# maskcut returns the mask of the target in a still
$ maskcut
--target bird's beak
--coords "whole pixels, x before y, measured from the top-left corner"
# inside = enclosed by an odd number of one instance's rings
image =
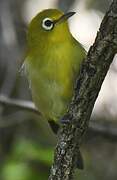
[[[63,15],[58,19],[54,21],[55,26],[57,24],[59,24],[65,21],[76,13],[77,12],[69,12]]]

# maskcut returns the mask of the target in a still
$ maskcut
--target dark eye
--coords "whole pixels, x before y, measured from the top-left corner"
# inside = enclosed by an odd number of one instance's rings
[[[43,19],[42,23],[42,27],[46,30],[50,30],[53,29],[54,25],[53,21],[51,20],[53,19],[48,18],[44,18],[46,19]]]

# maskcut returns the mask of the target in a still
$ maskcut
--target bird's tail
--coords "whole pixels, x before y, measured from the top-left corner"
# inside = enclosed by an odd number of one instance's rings
[[[84,169],[84,163],[82,155],[80,151],[80,149],[78,149],[78,153],[77,153],[75,162],[76,168],[81,169],[81,170]]]

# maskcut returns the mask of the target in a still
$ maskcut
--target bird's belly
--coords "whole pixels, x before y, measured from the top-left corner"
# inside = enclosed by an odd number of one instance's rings
[[[32,85],[32,93],[33,99],[36,105],[40,111],[47,120],[51,119],[56,121],[61,118],[64,113],[65,113],[71,98],[73,93],[73,85],[72,87],[73,82],[69,80],[62,81],[58,80],[57,79],[55,76],[50,78],[42,76],[38,74],[38,76],[33,76]]]
[[[45,116],[47,120],[51,119],[56,121],[62,117],[66,111],[73,94],[73,87],[75,79],[74,80],[73,74],[73,70],[71,66],[70,57],[69,58],[65,56],[57,55],[53,58],[52,54],[51,56],[43,58],[40,57],[40,61],[27,61],[27,72],[29,72],[29,80],[31,80],[31,87],[33,100],[35,103],[40,112]],[[43,61],[43,63],[41,63],[41,58]]]

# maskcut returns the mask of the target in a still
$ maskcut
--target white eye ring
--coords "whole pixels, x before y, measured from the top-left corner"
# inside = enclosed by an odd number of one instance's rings
[[[49,18],[44,18],[46,19],[43,19],[42,23],[42,27],[46,30],[48,31],[49,30],[53,29],[54,25],[53,20]]]

